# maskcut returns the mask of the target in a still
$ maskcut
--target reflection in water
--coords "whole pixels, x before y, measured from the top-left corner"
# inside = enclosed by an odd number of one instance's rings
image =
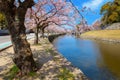
[[[73,36],[69,36],[65,35],[67,36],[62,36],[54,40],[53,45],[54,43],[54,45],[60,53],[70,61],[71,61],[73,65],[79,68],[84,72],[86,76],[92,80],[115,80],[115,78],[119,78],[120,76],[120,57],[119,59],[120,55],[120,48],[119,50],[120,45],[117,45],[98,42],[94,42],[90,40],[83,40],[76,38]],[[114,75],[116,76],[113,76]]]
[[[101,49],[101,54],[104,60],[104,62],[109,70],[113,73],[118,77],[120,78],[120,44],[110,44],[106,43],[108,44],[100,42],[99,41],[100,51]]]

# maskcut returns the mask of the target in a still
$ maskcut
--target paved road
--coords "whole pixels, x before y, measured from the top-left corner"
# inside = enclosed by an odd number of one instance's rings
[[[8,36],[0,36],[0,50],[11,45],[11,42],[9,34]],[[34,36],[34,34],[28,34],[27,37],[27,39],[33,38]]]
[[[0,44],[6,42],[10,41],[10,36],[0,36]]]

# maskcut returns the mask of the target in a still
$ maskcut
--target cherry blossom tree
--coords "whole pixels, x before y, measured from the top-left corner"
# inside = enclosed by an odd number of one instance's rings
[[[36,28],[35,26],[36,29],[35,34],[36,35],[36,39],[35,43],[38,44],[38,36],[39,28],[42,33],[43,36],[44,32],[44,29],[50,25],[55,25],[60,26],[67,25],[71,26],[75,26],[75,20],[78,16],[79,17],[75,11],[74,7],[72,6],[70,2],[66,2],[65,0],[39,0],[39,1],[36,5],[31,8],[29,8],[26,15],[26,19],[25,24],[28,23],[26,24],[30,24],[29,23],[33,25],[32,27],[34,27],[35,24]],[[25,25],[27,26],[25,27],[29,27],[29,25]],[[31,21],[32,20],[34,21]]]
[[[100,20],[96,20],[92,25],[93,29],[96,30],[100,30],[101,29],[100,25],[101,27],[101,21]]]
[[[47,27],[46,26],[45,30],[51,33],[55,33],[62,34],[67,33],[67,31],[64,27],[60,27],[56,25],[51,25]]]

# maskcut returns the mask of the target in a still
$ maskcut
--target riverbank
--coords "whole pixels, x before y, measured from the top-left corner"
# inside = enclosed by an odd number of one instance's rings
[[[120,30],[99,30],[95,31],[91,31],[84,33],[80,35],[80,38],[87,39],[92,39],[105,41],[110,42],[116,43],[120,43]]]
[[[12,80],[61,80],[65,79],[72,80],[87,80],[87,79],[81,71],[81,70],[75,67],[62,56],[58,53],[51,43],[46,39],[41,38],[40,41],[41,42],[37,45],[33,45],[34,39],[30,39],[29,42],[31,44],[31,48],[33,53],[34,59],[35,59],[37,63],[40,68],[36,73],[30,73],[30,75],[21,77],[17,77],[14,73],[11,73],[11,69],[12,67],[15,71],[16,69],[13,68],[14,64],[12,61],[13,54],[13,50],[12,47],[9,48],[1,52],[0,53],[0,80],[9,80],[7,79]]]

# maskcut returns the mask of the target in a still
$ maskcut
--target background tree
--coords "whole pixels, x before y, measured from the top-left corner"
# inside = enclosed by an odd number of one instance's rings
[[[33,25],[36,25],[36,29],[35,33],[36,37],[35,43],[38,44],[38,32],[39,32],[38,30],[39,28],[42,33],[43,36],[45,28],[49,26],[50,25],[55,25],[60,26],[67,25],[71,26],[71,25],[73,26],[77,15],[74,10],[74,9],[69,2],[67,2],[64,0],[56,0],[58,1],[54,0],[39,0],[39,2],[34,6],[28,10],[26,16],[26,20],[25,24],[28,23],[28,24],[32,22]],[[28,26],[29,27],[27,24],[26,27]],[[33,20],[35,21],[32,21]]]
[[[100,30],[101,29],[100,25],[101,27],[101,21],[99,20],[95,20],[97,21],[93,22],[92,26],[93,30]]]
[[[0,28],[2,29],[6,29],[7,24],[5,16],[3,13],[0,13]]]
[[[26,29],[24,25],[25,16],[27,9],[32,7],[34,5],[34,1],[32,0],[0,0],[0,12],[4,13],[7,20],[9,26],[8,27],[9,32],[10,32],[12,44],[13,44],[14,51],[15,55],[14,53],[14,58],[13,60],[14,62],[20,70],[23,75],[29,73],[31,71],[35,71],[36,69],[35,61],[34,61],[32,53],[30,47],[30,45],[26,39],[26,35],[25,31]]]
[[[54,33],[61,34],[68,33],[67,29],[68,31],[68,29],[63,28],[65,27],[60,27],[56,25],[50,25],[44,29],[46,30],[44,31],[48,31],[50,33]]]
[[[101,20],[103,26],[112,24],[113,23],[120,22],[120,0],[114,0],[113,2],[109,2],[103,5],[101,9],[101,13],[103,16]]]

